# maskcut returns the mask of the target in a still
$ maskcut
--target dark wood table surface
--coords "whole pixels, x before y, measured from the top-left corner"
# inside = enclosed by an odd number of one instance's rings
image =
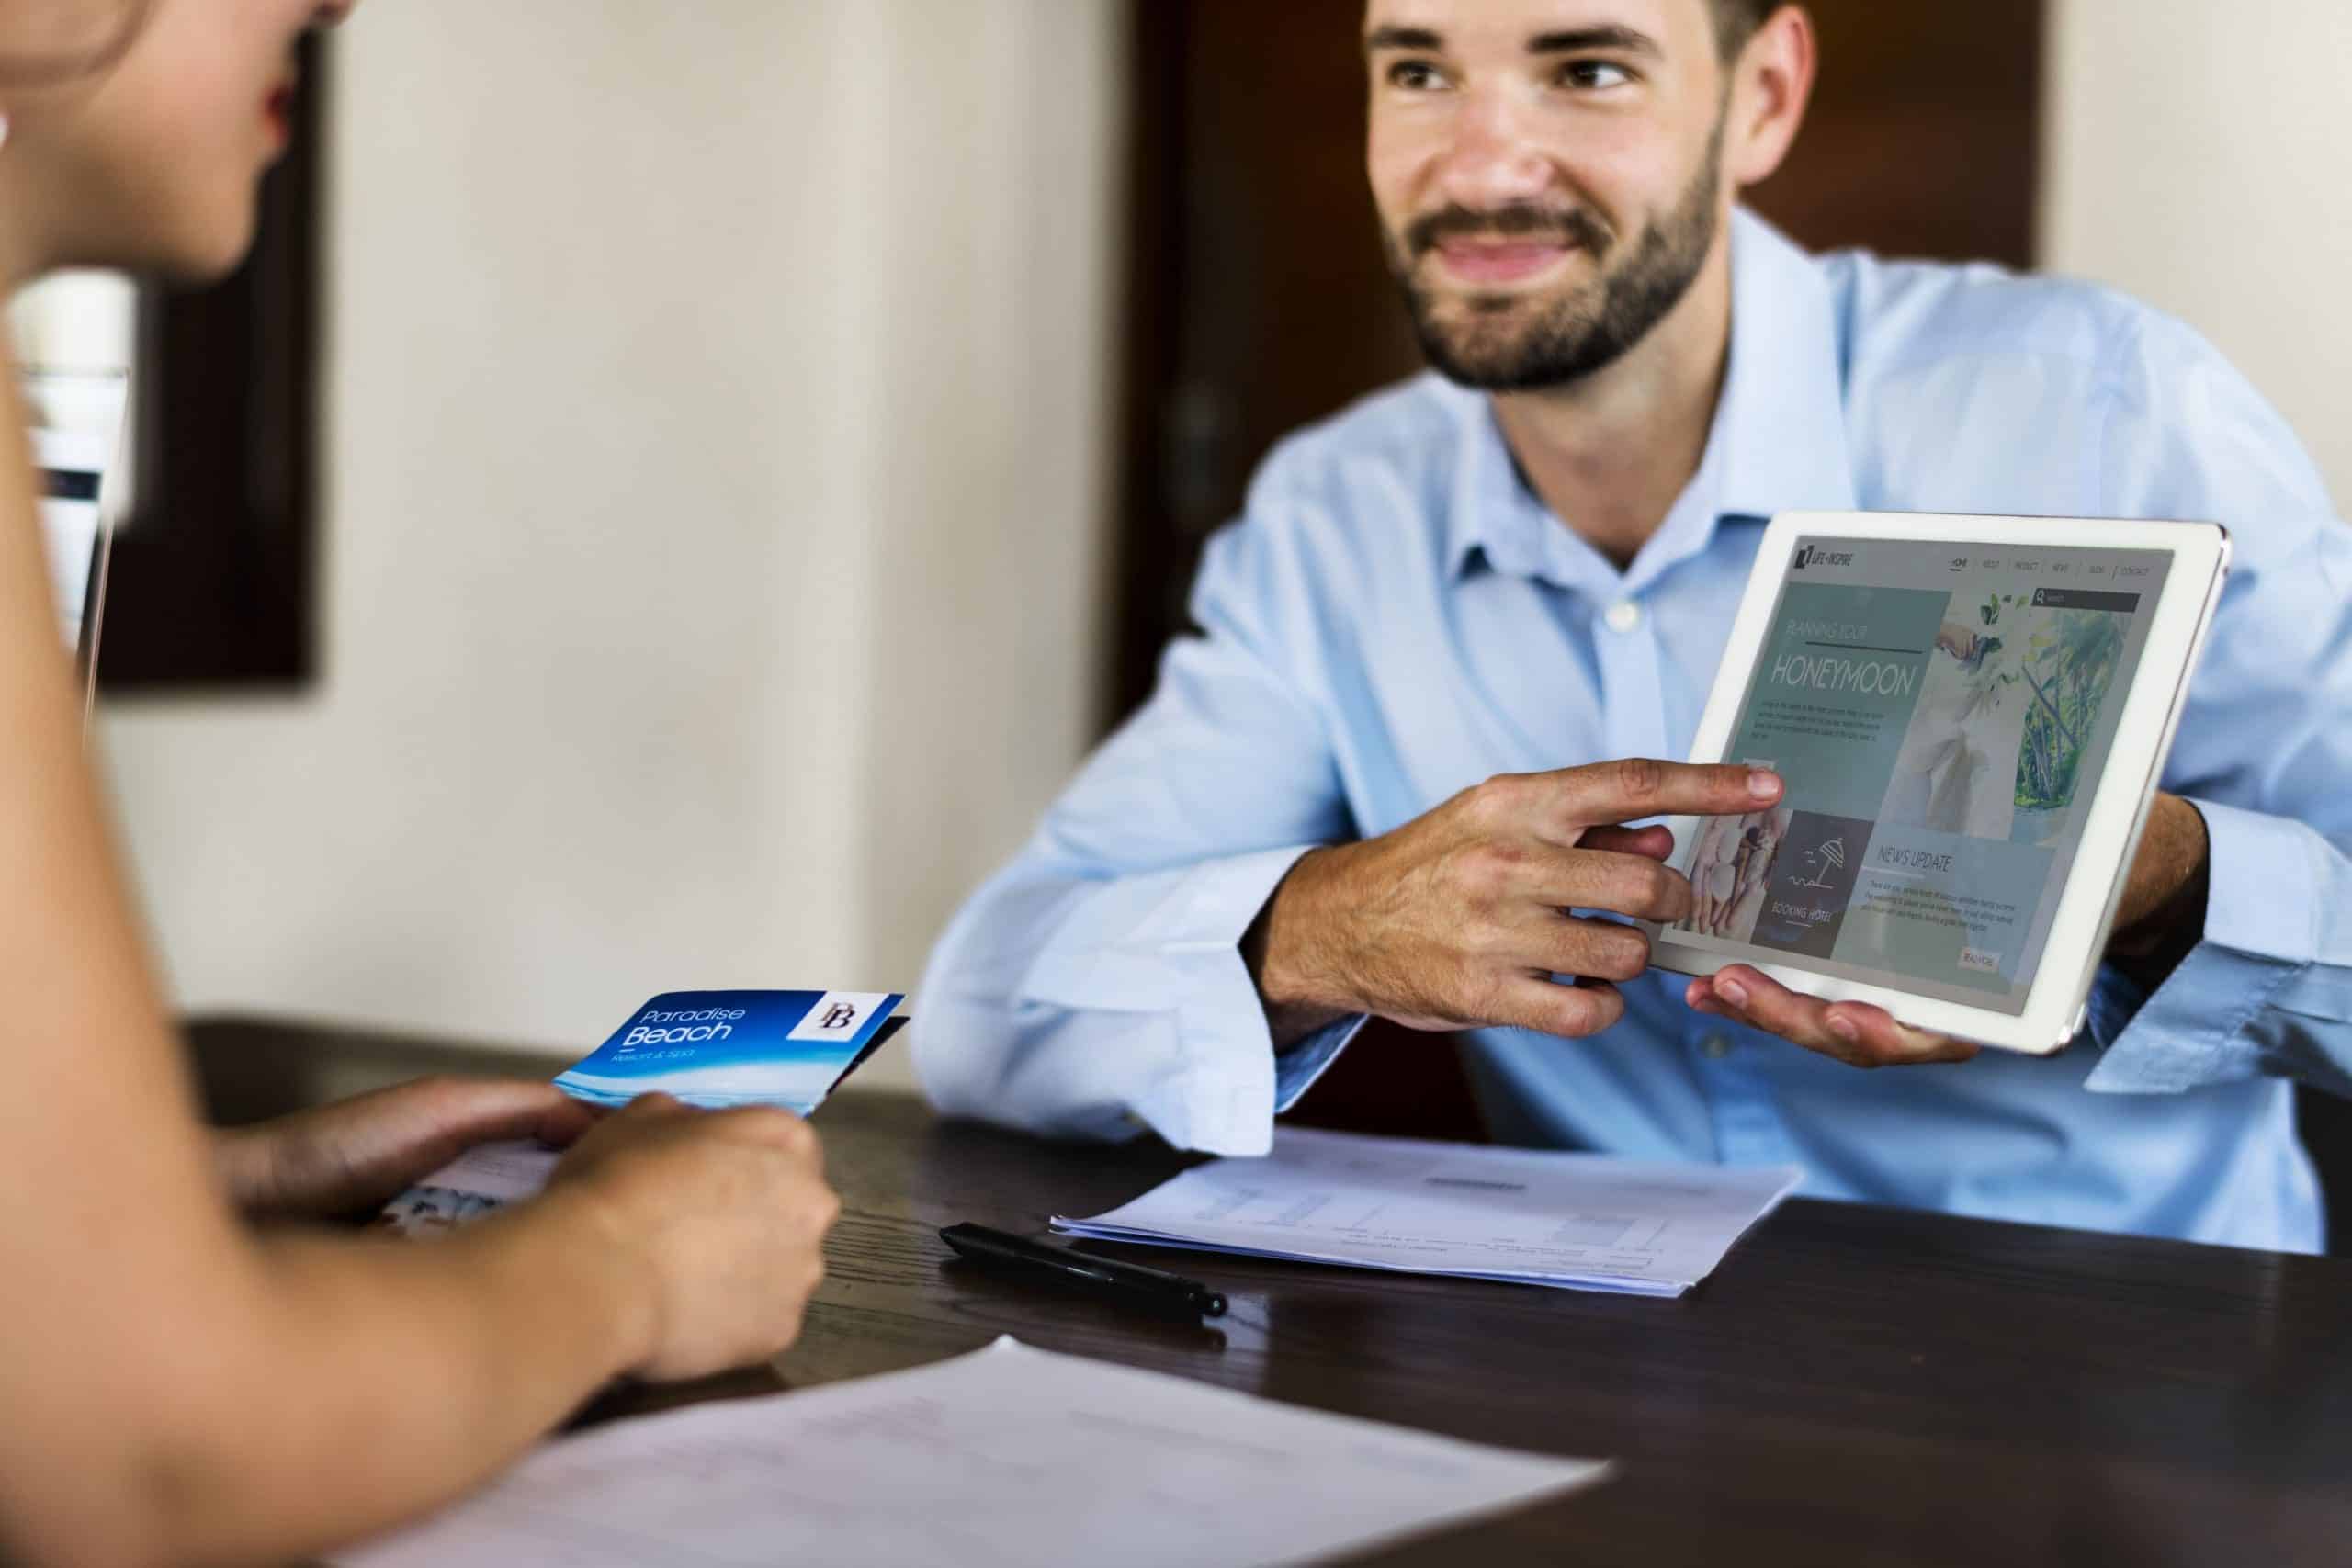
[[[1202,1379],[1272,1398],[1508,1446],[1622,1461],[1612,1483],[1505,1519],[1405,1544],[1366,1561],[1385,1563],[2352,1563],[2352,1263],[1804,1201],[1789,1202],[1735,1249],[1713,1278],[1681,1300],[1656,1301],[1131,1248],[1115,1250],[1209,1280],[1230,1296],[1231,1314],[1210,1329],[1160,1325],[951,1265],[937,1228],[963,1219],[1036,1233],[1051,1213],[1094,1213],[1141,1193],[1187,1163],[1150,1142],[1117,1148],[1049,1144],[935,1119],[911,1097],[850,1092],[817,1114],[843,1211],[803,1338],[767,1375],[715,1385],[707,1393],[811,1384],[933,1362],[1010,1332],[1036,1346]],[[348,1052],[369,1040],[222,1021],[193,1032],[215,1105],[236,1080],[282,1082],[267,1064],[315,1061],[341,1039],[346,1089],[396,1059],[427,1066],[543,1067],[545,1057],[402,1056],[379,1037],[371,1066],[349,1066]],[[650,1402],[625,1395],[596,1412],[609,1419]]]

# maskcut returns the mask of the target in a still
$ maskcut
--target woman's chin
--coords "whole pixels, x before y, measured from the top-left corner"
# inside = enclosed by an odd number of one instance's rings
[[[40,269],[43,272],[84,268],[130,272],[154,278],[171,286],[201,288],[219,282],[236,271],[251,250],[255,228],[250,215],[243,222],[207,229],[185,226],[109,236],[68,246],[62,253],[50,255]]]
[[[177,284],[199,286],[219,282],[237,270],[251,251],[256,230],[255,215],[249,207],[236,221],[220,224],[209,230],[179,236],[153,265],[153,270]]]
[[[117,254],[78,258],[74,265],[122,269],[150,275],[177,286],[200,287],[219,282],[237,270],[252,248],[257,227],[257,202],[248,195],[243,200],[223,200],[204,210],[175,213],[171,220],[126,234]]]

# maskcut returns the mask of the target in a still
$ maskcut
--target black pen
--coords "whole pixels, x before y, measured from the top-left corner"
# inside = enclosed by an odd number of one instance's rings
[[[1162,1315],[1191,1318],[1223,1316],[1228,1307],[1225,1296],[1193,1280],[1139,1265],[1115,1261],[966,1222],[942,1230],[939,1235],[957,1255],[978,1266],[1073,1287],[1108,1301]]]

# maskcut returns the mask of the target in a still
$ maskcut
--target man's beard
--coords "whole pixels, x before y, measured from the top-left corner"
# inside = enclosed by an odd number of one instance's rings
[[[1388,241],[1391,266],[1401,286],[1425,356],[1446,378],[1464,386],[1497,392],[1542,390],[1575,383],[1612,365],[1649,334],[1684,299],[1703,268],[1715,243],[1724,127],[1719,119],[1702,168],[1672,212],[1648,230],[1630,256],[1612,269],[1605,264],[1616,239],[1598,219],[1581,209],[1512,208],[1480,214],[1455,207],[1424,217]],[[1464,317],[1450,324],[1439,319],[1437,299],[1415,280],[1415,266],[1444,239],[1465,235],[1558,238],[1587,249],[1603,269],[1597,282],[1562,299],[1469,294]],[[1514,329],[1508,319],[1525,310],[1535,318]]]

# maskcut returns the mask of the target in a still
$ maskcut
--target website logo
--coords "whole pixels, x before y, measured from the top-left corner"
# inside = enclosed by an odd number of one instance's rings
[[[1831,551],[1808,545],[1800,547],[1794,558],[1793,570],[1802,570],[1810,566],[1831,567],[1851,567],[1855,558],[1855,551]]]

